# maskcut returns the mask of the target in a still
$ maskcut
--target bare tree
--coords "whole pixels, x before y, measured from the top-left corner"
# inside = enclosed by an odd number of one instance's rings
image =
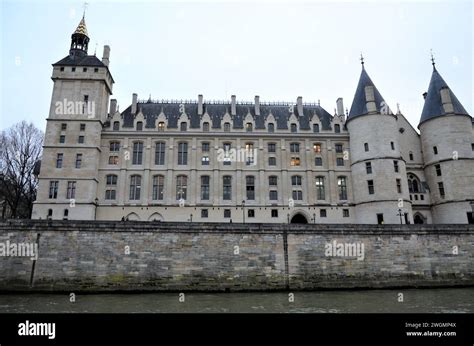
[[[15,218],[31,218],[32,205],[36,197],[36,192],[38,183],[38,179],[34,174],[35,165],[40,159],[42,152],[42,145],[44,136],[43,132],[35,127],[32,123],[28,124],[25,120],[14,125],[0,134],[0,173],[3,177],[0,188],[1,197],[7,205],[10,211],[10,217]]]

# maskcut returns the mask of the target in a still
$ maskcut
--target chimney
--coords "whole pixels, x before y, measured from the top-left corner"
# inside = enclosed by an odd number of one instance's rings
[[[426,99],[427,93],[428,92],[424,92],[423,94],[423,98]]]
[[[255,115],[260,115],[260,104],[259,97],[257,94],[255,97]]]
[[[231,115],[236,115],[236,95],[232,95],[231,98]]]
[[[344,116],[344,115],[343,99],[342,98],[338,98],[336,102],[337,106],[337,115],[340,116]]]
[[[297,99],[297,107],[298,115],[301,116],[303,115],[303,103],[302,96],[298,96]]]
[[[131,112],[132,114],[136,114],[137,110],[137,95],[138,94],[134,93],[132,95],[132,101]]]
[[[368,113],[375,112],[377,111],[376,104],[375,105],[374,87],[372,86],[366,86],[365,89],[366,104]]]
[[[111,99],[110,102],[110,106],[109,115],[112,116],[116,113],[117,107],[117,100],[115,99]]]
[[[204,95],[200,94],[198,96],[198,115],[202,115],[203,113],[203,96]]]
[[[440,91],[441,99],[445,113],[451,113],[454,111],[452,102],[451,98],[450,89],[447,87],[442,87]]]
[[[104,47],[102,61],[107,67],[109,66],[110,48],[110,46],[106,45],[104,45]]]

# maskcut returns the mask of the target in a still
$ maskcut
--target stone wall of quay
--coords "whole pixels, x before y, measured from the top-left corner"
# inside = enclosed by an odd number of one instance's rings
[[[288,290],[306,290],[329,288],[429,287],[444,286],[474,285],[474,225],[331,225],[176,223],[81,221],[7,220],[0,223],[0,291],[108,291],[119,290],[190,291]],[[329,256],[327,244],[364,244],[363,257]],[[2,251],[8,244],[38,243],[38,258],[8,256]]]

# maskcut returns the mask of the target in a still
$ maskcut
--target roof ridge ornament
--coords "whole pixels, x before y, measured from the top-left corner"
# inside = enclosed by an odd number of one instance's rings
[[[360,59],[363,70],[364,68],[364,58],[362,52],[360,54]]]
[[[435,62],[434,53],[433,55],[433,50],[431,49],[430,48],[431,60],[434,72],[435,70],[436,72]]]

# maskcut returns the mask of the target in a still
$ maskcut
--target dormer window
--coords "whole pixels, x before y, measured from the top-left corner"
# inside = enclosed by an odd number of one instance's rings
[[[252,132],[253,130],[253,124],[251,123],[246,123],[246,132]]]
[[[209,132],[209,124],[208,122],[204,122],[203,125],[203,131],[205,132]]]
[[[136,126],[136,130],[138,131],[142,131],[143,129],[143,122],[137,122]]]
[[[296,133],[297,131],[297,125],[293,123],[291,125],[291,133]]]
[[[158,125],[158,130],[159,132],[163,132],[165,129],[165,123],[163,122],[159,122]]]
[[[120,125],[119,121],[115,121],[113,124],[113,129],[114,131],[118,131],[120,127]]]
[[[335,124],[335,133],[340,133],[340,125],[339,124]]]
[[[187,122],[181,122],[180,125],[180,131],[184,132],[187,131]]]
[[[268,132],[270,133],[274,133],[274,125],[273,123],[269,123],[268,126]]]
[[[313,124],[313,132],[315,133],[319,133],[320,131],[320,129],[319,124]]]
[[[228,122],[224,123],[224,132],[230,132],[230,124],[231,123]]]

